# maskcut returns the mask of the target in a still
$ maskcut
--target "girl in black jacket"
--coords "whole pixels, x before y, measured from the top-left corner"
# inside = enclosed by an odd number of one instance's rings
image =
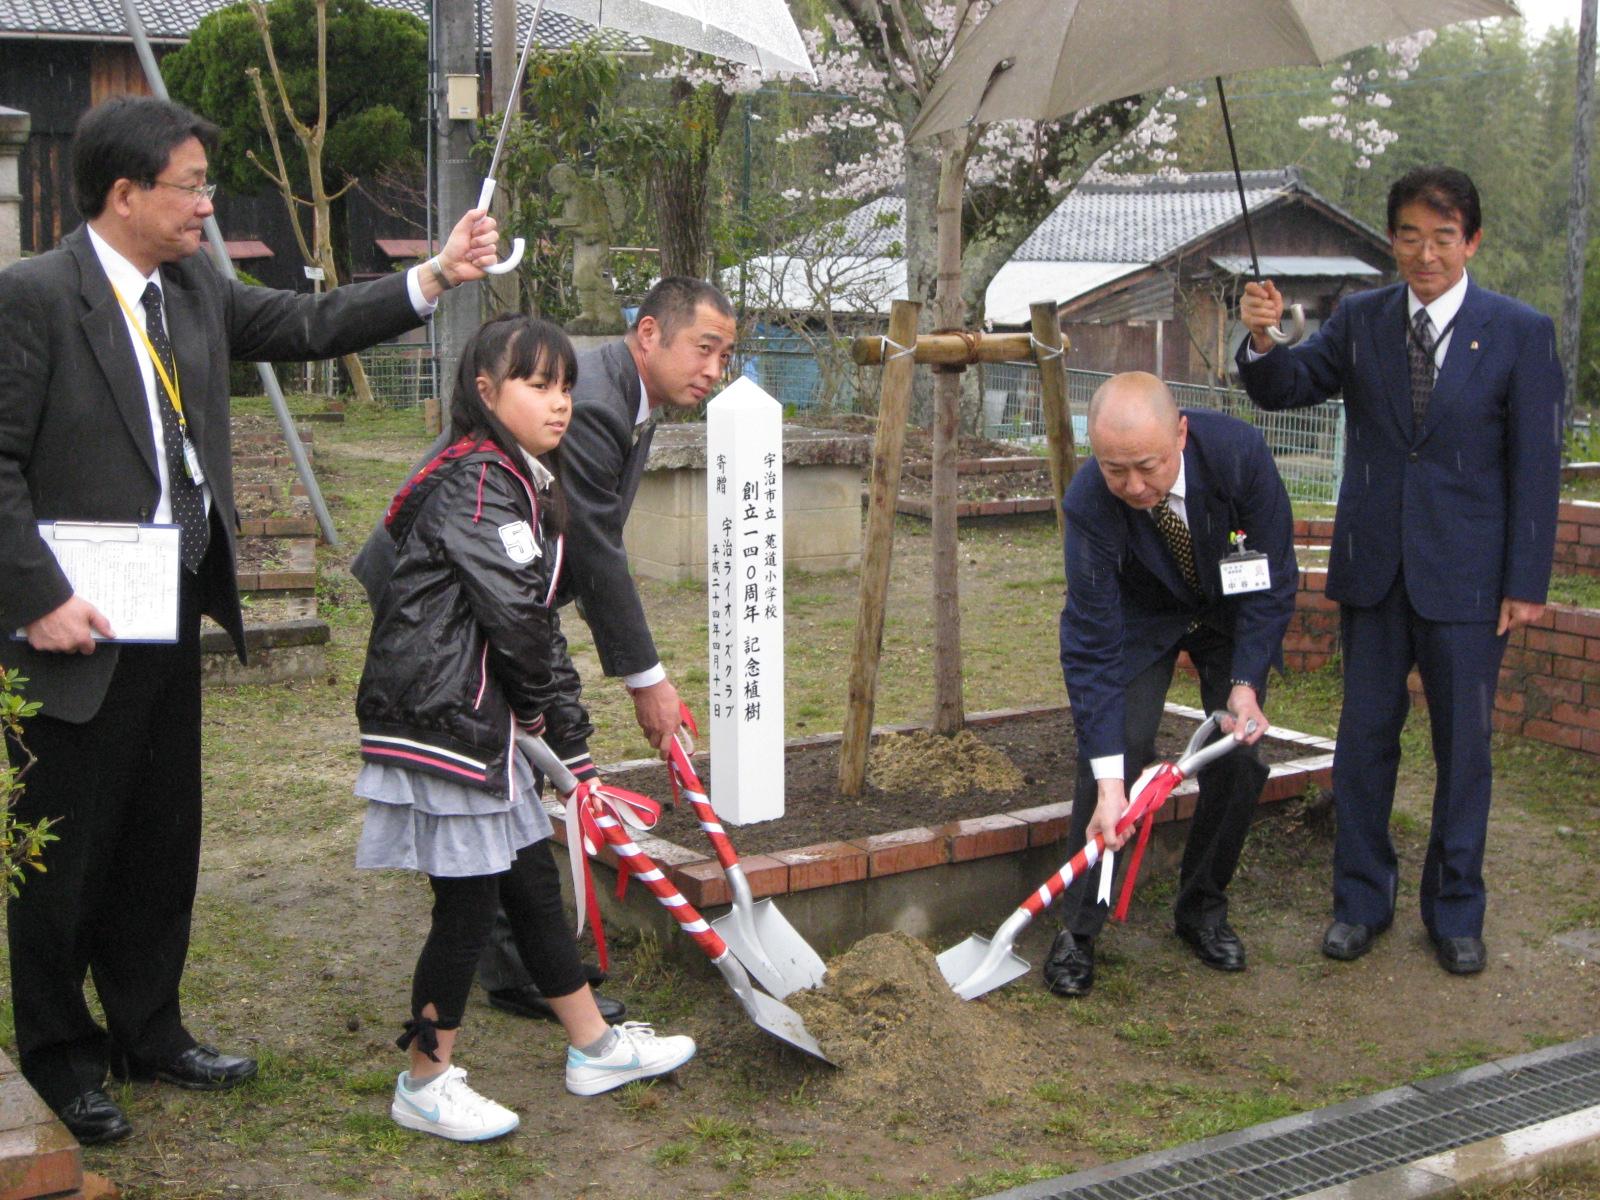
[[[558,875],[548,845],[550,822],[538,800],[533,773],[515,746],[516,732],[542,734],[580,779],[595,775],[585,744],[591,728],[570,680],[552,674],[552,613],[562,570],[561,499],[556,477],[557,449],[569,419],[576,364],[571,342],[555,325],[513,314],[486,322],[464,348],[451,409],[452,443],[397,493],[385,523],[398,548],[395,571],[378,605],[357,701],[364,764],[355,792],[369,801],[356,865],[427,872],[435,897],[432,926],[413,975],[412,1017],[397,1044],[411,1052],[411,1066],[397,1081],[390,1115],[401,1125],[458,1140],[484,1140],[511,1132],[518,1115],[472,1090],[450,1059],[472,981],[499,900],[508,914],[523,960],[568,1033],[567,1088],[585,1096],[673,1070],[696,1052],[688,1037],[657,1037],[647,1024],[606,1025],[595,1003],[561,904]]]

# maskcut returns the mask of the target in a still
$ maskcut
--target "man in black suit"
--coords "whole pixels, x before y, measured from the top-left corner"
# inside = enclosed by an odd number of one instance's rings
[[[657,413],[662,406],[693,408],[701,404],[723,375],[736,344],[735,309],[721,290],[702,280],[675,275],[659,281],[642,300],[632,329],[620,340],[580,352],[570,426],[560,449],[568,515],[565,594],[572,596],[591,630],[605,675],[621,677],[631,694],[640,728],[652,746],[663,753],[680,724],[680,699],[659,658],[623,546],[623,529],[647,461]],[[524,970],[502,913],[478,971],[493,1007],[518,1015],[551,1019],[555,1016]],[[350,567],[375,605],[393,570],[394,545],[380,523]],[[607,1020],[622,1019],[623,1006],[612,998],[596,997]],[[567,659],[557,671],[577,678]],[[566,649],[558,625],[557,644]],[[440,450],[448,432],[429,454]]]
[[[1227,920],[1226,887],[1232,878],[1267,772],[1253,748],[1268,726],[1261,708],[1270,664],[1281,664],[1281,642],[1294,608],[1297,578],[1289,500],[1261,433],[1234,418],[1205,410],[1178,410],[1166,386],[1153,375],[1136,372],[1112,377],[1091,399],[1087,427],[1095,457],[1078,469],[1064,497],[1067,594],[1060,624],[1060,652],[1077,737],[1077,775],[1068,848],[1074,853],[1099,833],[1113,850],[1123,843],[1113,830],[1128,804],[1127,787],[1155,757],[1156,736],[1178,653],[1185,650],[1198,670],[1203,706],[1232,714],[1228,732],[1246,745],[1205,769],[1182,861],[1174,929],[1206,966],[1233,972],[1245,968],[1245,947]],[[1095,899],[1103,867],[1074,882],[1062,899],[1062,925],[1044,967],[1044,978],[1055,993],[1074,997],[1090,991],[1094,976],[1094,944],[1109,910]],[[1227,557],[1241,578],[1225,584],[1222,566]],[[1239,533],[1252,559],[1234,558]]]
[[[201,819],[199,615],[214,616],[245,654],[236,580],[228,393],[228,360],[296,360],[348,353],[422,323],[445,288],[476,277],[494,260],[495,225],[478,212],[461,218],[439,257],[411,272],[314,298],[225,281],[199,251],[202,222],[212,209],[206,157],[216,143],[216,128],[177,105],[148,98],[120,97],[94,108],[80,121],[73,144],[74,199],[87,220],[60,247],[0,272],[0,625],[26,638],[0,641],[0,662],[28,677],[26,694],[43,705],[24,733],[35,760],[16,810],[20,820],[52,819],[60,839],[45,850],[46,873],[30,877],[9,907],[9,945],[16,1034],[22,1072],[81,1142],[111,1141],[132,1132],[126,1117],[102,1090],[107,1069],[202,1090],[226,1089],[255,1075],[256,1063],[200,1045],[183,1025],[179,995],[198,871]],[[108,619],[72,587],[36,527],[43,520],[176,523],[182,531],[177,644],[115,644]],[[107,1021],[103,1031],[88,1010],[82,984],[90,971]]]

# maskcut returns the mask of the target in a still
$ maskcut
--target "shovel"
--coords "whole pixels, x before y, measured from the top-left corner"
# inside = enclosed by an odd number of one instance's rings
[[[833,1066],[796,1011],[757,989],[720,934],[695,910],[649,857],[631,839],[609,809],[585,814],[637,881],[650,890],[721,973],[752,1021],[770,1035]],[[568,805],[579,805],[579,783],[543,739],[519,734],[518,743],[536,768],[547,776]]]
[[[1003,922],[991,939],[976,934],[936,957],[942,975],[961,999],[971,1000],[1021,977],[1031,970],[1030,964],[1012,950],[1022,931],[1074,881],[1097,864],[1105,852],[1104,838],[1098,835],[1033,893]],[[1234,737],[1224,737],[1208,745],[1204,744],[1226,713],[1212,713],[1195,731],[1177,764],[1152,764],[1135,782],[1132,801],[1116,826],[1119,835],[1155,814],[1177,785],[1240,744]],[[1150,829],[1147,821],[1124,887],[1119,913],[1125,909],[1140,850]],[[1246,732],[1255,729],[1252,721]]]
[[[710,923],[741,963],[769,993],[781,1000],[795,990],[814,988],[822,983],[826,969],[822,959],[768,898],[754,903],[750,887],[737,855],[679,738],[675,736],[670,746],[668,764],[675,788],[686,797],[715,851],[732,894],[732,911]]]

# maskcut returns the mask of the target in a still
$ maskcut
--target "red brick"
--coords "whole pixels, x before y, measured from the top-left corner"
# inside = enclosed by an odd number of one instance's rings
[[[81,1151],[70,1133],[59,1122],[53,1120],[0,1132],[0,1200],[15,1200],[77,1192],[83,1181]]]
[[[859,847],[846,842],[834,841],[776,853],[772,856],[789,867],[789,891],[794,892],[864,879],[867,875],[868,857]]]
[[[1530,720],[1525,723],[1522,731],[1524,736],[1571,749],[1580,748],[1582,740],[1582,731],[1574,727],[1559,725],[1543,720]]]
[[[1564,701],[1573,703],[1582,702],[1582,685],[1574,680],[1556,678],[1551,676],[1540,676],[1527,679],[1526,691],[1531,698],[1548,700],[1552,704]]]
[[[1589,638],[1585,640],[1585,652],[1584,656],[1587,660],[1592,661],[1600,662],[1600,638]]]
[[[950,862],[959,862],[1018,851],[1028,846],[1029,824],[999,813],[986,816],[955,821],[941,826],[939,832],[949,839]]]
[[[1492,713],[1494,731],[1512,734],[1522,734],[1524,722],[1521,717],[1516,715],[1499,711]]]
[[[1198,798],[1197,790],[1193,792],[1176,792],[1169,798],[1164,811],[1172,811],[1172,820],[1187,820],[1192,818]]]
[[[719,864],[713,860],[703,860],[699,862],[666,868],[669,879],[683,894],[692,906],[699,909],[731,904],[731,894]]]
[[[1554,706],[1549,714],[1552,720],[1561,724],[1589,730],[1600,730],[1600,709],[1581,704],[1562,703]]]
[[[753,896],[757,898],[785,894],[789,891],[788,867],[771,855],[760,854],[742,858],[740,863],[745,873]]]
[[[1583,546],[1600,546],[1600,525],[1585,525],[1580,529],[1579,544]]]
[[[1028,846],[1035,846],[1053,843],[1067,837],[1072,807],[1072,802],[1064,801],[1056,803],[1009,811],[1005,815],[1027,823],[1029,827]]]
[[[1600,611],[1587,609],[1563,606],[1555,610],[1555,626],[1558,631],[1591,637],[1600,637]]]
[[[1600,755],[1600,732],[1586,731],[1582,734],[1581,743],[1581,749],[1586,753],[1593,755]]]
[[[1501,690],[1496,693],[1496,709],[1502,712],[1521,714],[1525,709],[1527,699],[1522,692]]]
[[[1579,526],[1574,522],[1558,521],[1556,528],[1555,536],[1557,543],[1574,543],[1578,541]]]
[[[1559,505],[1558,516],[1560,520],[1571,521],[1582,524],[1600,525],[1600,502],[1588,501],[1566,501]]]
[[[1580,658],[1562,657],[1555,660],[1552,665],[1552,673],[1555,678],[1576,680],[1587,683],[1591,682],[1600,683],[1600,665]]]
[[[1600,683],[1585,684],[1585,688],[1584,703],[1592,705],[1600,705]]]
[[[915,827],[857,839],[851,842],[868,856],[868,876],[877,877],[946,864],[949,855],[948,838],[930,827]]]

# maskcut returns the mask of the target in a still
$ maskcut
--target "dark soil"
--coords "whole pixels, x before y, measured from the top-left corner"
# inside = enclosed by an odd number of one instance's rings
[[[920,770],[899,786],[876,786],[873,780],[903,775],[899,745],[915,735],[889,735],[874,739],[867,787],[860,798],[845,798],[837,791],[839,744],[789,749],[785,764],[785,815],[778,820],[740,827],[732,836],[741,854],[754,854],[858,837],[1071,800],[1076,760],[1071,712],[1061,709],[963,731],[998,753],[986,761],[956,748],[929,752],[929,743],[915,742],[910,748],[921,757]],[[608,774],[608,783],[664,800],[672,794],[664,765]],[[653,834],[687,847],[704,844],[691,808],[686,803],[664,812]],[[1168,714],[1158,735],[1157,752],[1161,761],[1173,761],[1183,753],[1194,723]],[[1276,762],[1304,756],[1304,748],[1267,739],[1260,744],[1264,762]],[[696,769],[710,789],[709,764],[697,755]],[[1014,770],[1015,787],[1005,788],[1008,763]]]

